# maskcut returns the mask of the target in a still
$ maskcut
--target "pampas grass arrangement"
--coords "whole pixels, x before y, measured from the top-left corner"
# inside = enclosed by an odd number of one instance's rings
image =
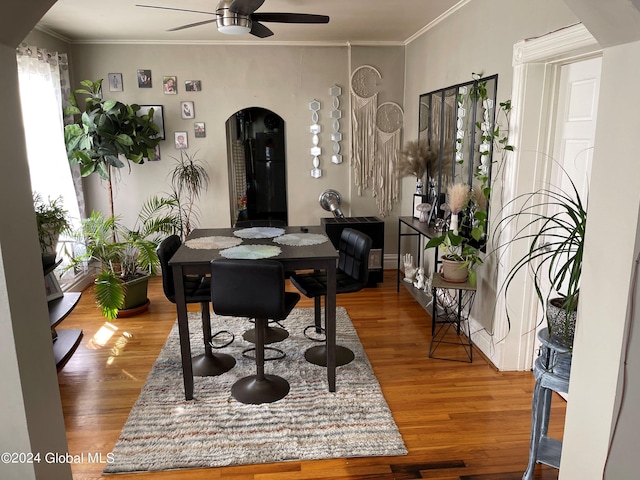
[[[437,165],[438,157],[437,153],[428,147],[426,140],[416,140],[407,142],[404,149],[400,153],[400,158],[398,164],[398,176],[401,178],[408,176],[414,176],[418,179],[422,179],[426,173],[431,177],[433,172],[437,170]]]
[[[447,187],[447,196],[448,198],[447,203],[450,209],[452,214],[456,215],[461,212],[463,207],[468,203],[471,193],[469,185],[462,183],[455,183],[457,184],[452,184]]]

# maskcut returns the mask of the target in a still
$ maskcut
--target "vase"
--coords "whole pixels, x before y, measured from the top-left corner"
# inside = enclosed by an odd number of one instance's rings
[[[456,213],[457,214],[452,213],[451,215],[450,222],[450,230],[452,230],[455,235],[458,235],[458,214]]]
[[[418,178],[417,177],[416,184],[416,194],[422,195],[423,193],[423,184],[422,179]]]

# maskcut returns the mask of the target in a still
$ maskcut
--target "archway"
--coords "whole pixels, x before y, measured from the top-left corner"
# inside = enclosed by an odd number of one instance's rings
[[[257,107],[252,107],[235,112],[226,122],[227,136],[227,149],[229,168],[230,216],[232,225],[239,220],[277,220],[287,223],[288,214],[287,205],[286,160],[285,127],[283,119],[272,111]]]

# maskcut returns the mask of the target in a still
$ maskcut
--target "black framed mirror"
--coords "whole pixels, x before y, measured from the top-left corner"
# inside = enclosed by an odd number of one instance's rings
[[[488,194],[490,190],[493,147],[493,135],[495,130],[497,85],[498,74],[439,89],[419,96],[419,140],[427,142],[428,147],[437,153],[437,166],[427,179],[427,195],[435,213],[431,221],[436,221],[436,216],[442,219],[444,212],[440,207],[445,203],[447,187],[455,183],[464,183],[471,186],[474,202],[470,202],[470,209],[484,209],[488,220],[489,211]],[[475,212],[464,212],[471,219]],[[488,231],[488,225],[484,225],[484,232]]]

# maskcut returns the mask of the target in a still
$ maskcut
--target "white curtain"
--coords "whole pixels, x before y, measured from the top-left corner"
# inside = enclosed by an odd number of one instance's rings
[[[43,199],[62,197],[65,209],[69,212],[69,219],[76,227],[84,216],[84,200],[81,188],[80,174],[77,168],[74,173],[67,159],[63,128],[63,99],[68,99],[70,90],[67,59],[66,54],[60,54],[36,47],[23,44],[17,48],[17,59],[23,120],[32,190],[41,195]]]

